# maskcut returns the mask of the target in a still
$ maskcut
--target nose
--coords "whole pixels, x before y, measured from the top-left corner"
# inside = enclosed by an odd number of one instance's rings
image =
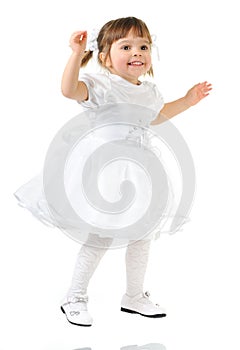
[[[133,52],[133,56],[142,56],[142,53],[140,49],[136,48]]]

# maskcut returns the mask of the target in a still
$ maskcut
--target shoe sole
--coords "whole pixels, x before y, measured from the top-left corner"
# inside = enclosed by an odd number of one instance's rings
[[[71,322],[67,317],[65,310],[64,311],[63,307],[61,307],[61,311],[65,314],[66,318],[69,323],[77,326],[88,327],[92,326],[92,324],[82,324]]]
[[[149,315],[143,314],[139,312],[129,309],[128,309],[121,307],[121,311],[124,312],[134,314],[138,314],[145,317],[152,318],[162,318],[168,316],[164,313],[160,314]]]

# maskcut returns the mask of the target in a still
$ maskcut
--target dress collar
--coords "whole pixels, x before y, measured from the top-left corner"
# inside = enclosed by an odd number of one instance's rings
[[[108,71],[106,71],[107,76],[111,79],[115,81],[117,81],[123,85],[125,85],[126,87],[126,85],[139,88],[141,86],[144,84],[144,81],[139,81],[139,84],[134,84],[125,79],[118,75],[112,73]]]

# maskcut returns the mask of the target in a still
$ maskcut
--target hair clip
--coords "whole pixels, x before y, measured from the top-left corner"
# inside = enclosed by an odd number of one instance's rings
[[[89,36],[88,35],[87,46],[87,50],[94,51],[98,50],[98,46],[97,39],[99,31],[97,29],[93,29]]]
[[[156,50],[158,62],[159,60],[160,62],[160,58],[159,49],[156,43],[157,39],[157,36],[154,34],[151,35],[152,43],[152,48],[154,48]]]

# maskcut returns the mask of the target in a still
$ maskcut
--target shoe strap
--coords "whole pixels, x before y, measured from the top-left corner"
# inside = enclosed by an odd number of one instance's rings
[[[149,292],[144,292],[140,293],[132,297],[130,297],[131,301],[134,302],[137,300],[139,300],[141,298],[149,298],[150,294]]]
[[[151,294],[147,291],[143,293],[141,293],[137,295],[132,298],[132,302],[133,302],[141,298],[149,299],[150,295]],[[155,306],[159,307],[159,304],[154,304]]]
[[[80,303],[78,302],[87,303],[88,301],[88,296],[86,295],[84,296],[72,296],[68,297],[66,301],[63,305],[65,305],[71,303]]]

